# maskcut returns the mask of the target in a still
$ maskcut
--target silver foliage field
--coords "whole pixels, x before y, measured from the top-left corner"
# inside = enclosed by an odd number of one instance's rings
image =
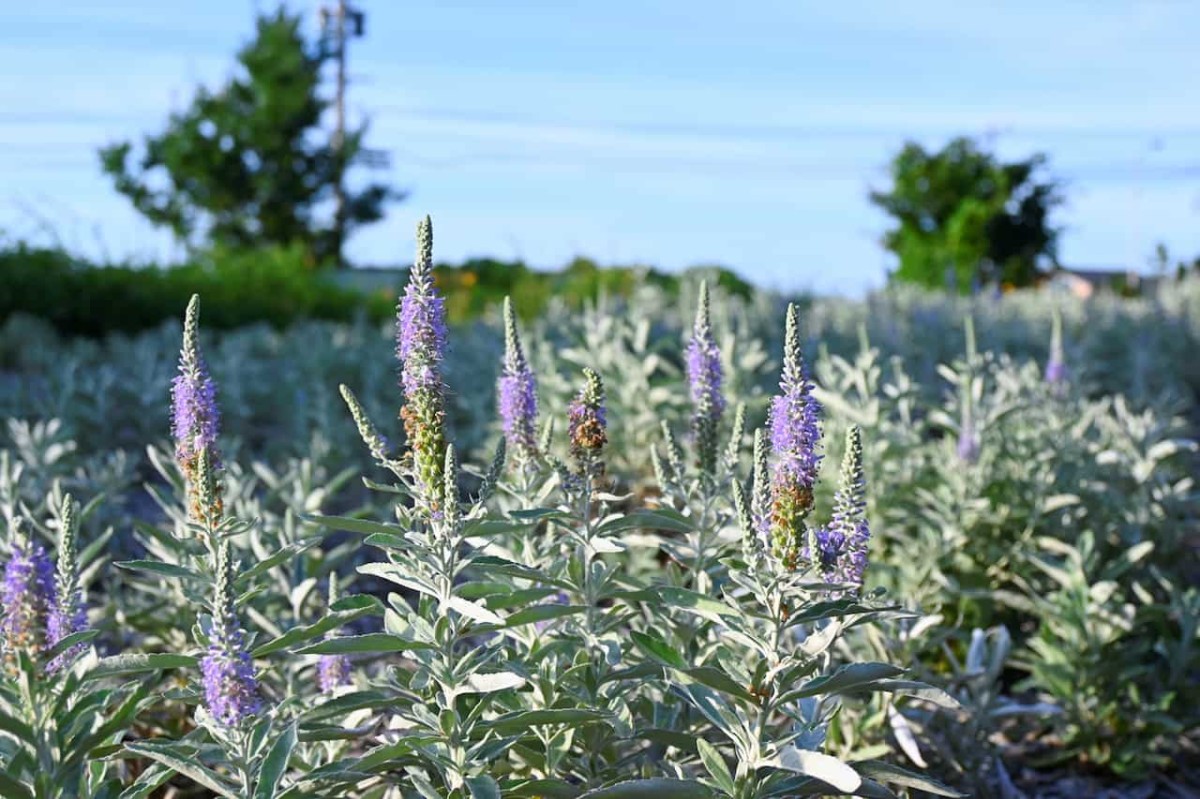
[[[1155,299],[1079,301],[1040,293],[961,299],[892,290],[860,302],[710,296],[711,323],[700,325],[701,284],[686,284],[680,301],[647,286],[628,301],[602,299],[582,311],[559,305],[507,333],[501,314],[439,334],[433,285],[421,286],[421,257],[407,299],[411,345],[399,363],[395,329],[307,322],[282,332],[253,327],[216,337],[174,326],[131,339],[61,341],[36,320],[12,318],[0,332],[0,504],[5,572],[0,689],[0,796],[703,797],[961,795],[1009,797],[1036,790],[1023,772],[1060,772],[1152,791],[1189,784],[1200,756],[1200,495],[1195,485],[1200,283],[1175,284]],[[172,382],[181,372],[215,384],[220,434],[172,429]],[[501,374],[536,380],[536,435],[502,430],[496,392]],[[710,335],[722,409],[698,410],[693,344]],[[779,417],[820,406],[820,441],[780,429]],[[861,586],[851,565],[851,522],[870,529]],[[821,458],[815,485],[807,479],[808,454]]]

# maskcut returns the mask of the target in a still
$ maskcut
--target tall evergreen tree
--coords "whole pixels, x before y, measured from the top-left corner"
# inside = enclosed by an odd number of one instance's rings
[[[153,224],[167,228],[188,245],[207,243],[236,248],[270,245],[303,245],[314,265],[339,260],[342,235],[382,218],[384,203],[404,196],[379,182],[347,192],[341,226],[331,210],[334,190],[346,171],[363,161],[366,125],[347,131],[340,150],[321,126],[322,116],[331,103],[320,95],[321,70],[330,54],[306,41],[300,29],[300,18],[283,9],[258,18],[255,38],[238,52],[236,74],[215,92],[201,86],[188,109],[171,115],[162,133],[145,137],[136,159],[131,141],[111,145],[100,150],[102,166],[120,192]]]

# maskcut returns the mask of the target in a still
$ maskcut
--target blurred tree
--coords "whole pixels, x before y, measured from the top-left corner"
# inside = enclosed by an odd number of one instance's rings
[[[1159,241],[1150,262],[1151,267],[1159,277],[1167,277],[1171,270],[1171,262],[1175,261],[1174,268],[1174,278],[1180,282],[1192,274],[1200,275],[1200,256],[1194,257],[1190,263],[1185,259],[1174,259],[1165,244]]]
[[[223,247],[243,248],[267,245],[303,246],[313,267],[340,259],[341,234],[382,218],[384,202],[404,196],[384,185],[372,183],[357,191],[347,191],[341,227],[328,211],[336,186],[346,170],[364,160],[365,126],[346,132],[341,149],[320,129],[321,118],[330,103],[319,95],[321,69],[330,54],[307,43],[300,30],[300,18],[282,10],[258,17],[256,37],[238,53],[238,73],[215,93],[201,86],[188,109],[171,115],[163,133],[145,137],[141,157],[131,167],[132,143],[123,141],[100,150],[103,171],[113,179],[116,187],[151,223],[168,228],[191,247],[204,240]]]
[[[871,191],[870,200],[892,217],[897,225],[886,233],[882,244],[900,259],[893,279],[965,293],[986,284],[1031,285],[1044,265],[1056,263],[1057,230],[1049,226],[1049,214],[1062,200],[1056,182],[1038,179],[1046,158],[1039,154],[1022,161],[1002,163],[967,138],[956,138],[938,152],[928,152],[918,144],[908,142],[891,163],[892,188],[887,192]]]

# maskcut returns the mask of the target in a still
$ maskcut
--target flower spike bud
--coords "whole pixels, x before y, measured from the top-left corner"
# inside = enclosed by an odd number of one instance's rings
[[[224,511],[221,487],[219,483],[211,451],[206,448],[199,451],[197,459],[197,472],[190,514],[192,519],[199,522],[211,530],[216,528],[223,519]]]
[[[661,489],[665,489],[672,481],[668,473],[667,468],[658,450],[657,446],[651,445],[649,452],[653,474],[656,482]]]
[[[503,472],[507,457],[507,442],[502,436],[497,442],[491,462],[487,471],[483,476],[475,503],[480,506],[488,501],[494,493]]]
[[[502,373],[497,382],[497,403],[505,436],[519,463],[535,462],[538,456],[537,425],[538,406],[536,392],[536,380],[526,358],[521,342],[510,298],[506,296],[503,307],[505,330],[505,355]]]
[[[447,337],[444,303],[433,282],[432,225],[428,216],[418,224],[417,236],[418,244],[416,259],[397,312],[397,354],[401,364],[401,383],[405,400],[401,413],[413,458],[414,480],[419,497],[431,511],[436,511],[442,484],[441,476],[446,446],[445,421],[445,390],[441,369]]]
[[[745,488],[742,487],[742,481],[734,480],[732,485],[733,491],[733,510],[737,512],[738,522],[738,527],[742,528],[742,533],[746,541],[757,540],[759,531],[755,529],[754,516],[750,511],[750,504],[746,497]]]
[[[1045,366],[1044,379],[1047,384],[1054,385],[1062,384],[1067,379],[1067,372],[1063,347],[1063,339],[1061,311],[1056,307],[1053,312],[1050,350],[1049,357]]]
[[[595,371],[589,368],[583,368],[585,383],[568,408],[568,435],[571,453],[579,464],[586,470],[599,466],[599,458],[604,447],[607,443],[607,417],[604,387],[600,377]]]
[[[725,381],[721,369],[721,352],[713,337],[713,326],[709,318],[708,281],[700,283],[700,299],[697,303],[696,318],[688,348],[688,382],[692,406],[691,423],[692,435],[696,442],[696,460],[704,474],[713,474],[716,469],[716,429],[720,425],[721,415],[725,410],[725,396],[721,394],[721,383]]]
[[[759,428],[754,435],[752,488],[750,509],[752,526],[762,545],[766,545],[770,536],[771,514],[771,486],[768,459],[768,442],[766,430]]]
[[[962,414],[956,450],[957,456],[962,463],[973,464],[977,462],[981,451],[981,443],[979,431],[974,421],[971,398],[966,390],[963,391]]]
[[[688,383],[692,405],[692,430],[697,450],[697,462],[702,472],[711,474],[715,471],[717,456],[717,429],[726,404],[722,391],[723,376],[720,351],[714,339],[711,325],[708,286],[706,281],[701,283],[697,310],[691,339],[688,345],[686,355]]]
[[[459,466],[455,449],[453,445],[448,445],[446,449],[443,477],[443,499],[442,506],[443,520],[447,529],[452,530],[456,529],[459,522],[460,512],[460,505],[457,481],[459,476]]]
[[[555,429],[555,423],[553,418],[548,418],[543,425],[539,440],[539,450],[544,453],[550,451],[553,440]]]
[[[340,384],[339,391],[349,410],[361,438],[374,459],[380,463],[388,462],[389,443],[372,422],[356,396],[345,384]]]
[[[56,587],[56,601],[50,610],[47,622],[47,644],[53,646],[72,634],[84,631],[87,626],[87,618],[79,583],[79,569],[77,543],[78,522],[77,504],[69,493],[64,498],[60,516],[60,537],[57,552]],[[81,644],[57,656],[47,666],[48,671],[55,672],[67,665],[85,649]]]
[[[56,584],[60,599],[77,589],[78,571],[78,558],[77,543],[78,521],[77,514],[78,506],[71,494],[66,494],[63,499],[60,514],[60,535],[57,552]]]
[[[663,420],[661,424],[661,429],[663,434],[666,463],[670,470],[672,478],[677,481],[682,480],[685,475],[684,458],[682,450],[676,438],[667,421]]]
[[[746,407],[744,403],[738,403],[735,410],[732,428],[725,456],[727,465],[730,470],[736,470],[739,463],[742,449],[742,441],[745,435],[746,425]]]

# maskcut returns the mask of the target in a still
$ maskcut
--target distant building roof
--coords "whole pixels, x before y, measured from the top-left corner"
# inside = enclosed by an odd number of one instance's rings
[[[1084,298],[1091,296],[1098,291],[1108,290],[1124,293],[1150,294],[1157,290],[1161,277],[1144,275],[1133,270],[1120,268],[1073,268],[1059,267],[1052,272],[1047,281],[1048,288],[1068,291],[1077,296]]]

